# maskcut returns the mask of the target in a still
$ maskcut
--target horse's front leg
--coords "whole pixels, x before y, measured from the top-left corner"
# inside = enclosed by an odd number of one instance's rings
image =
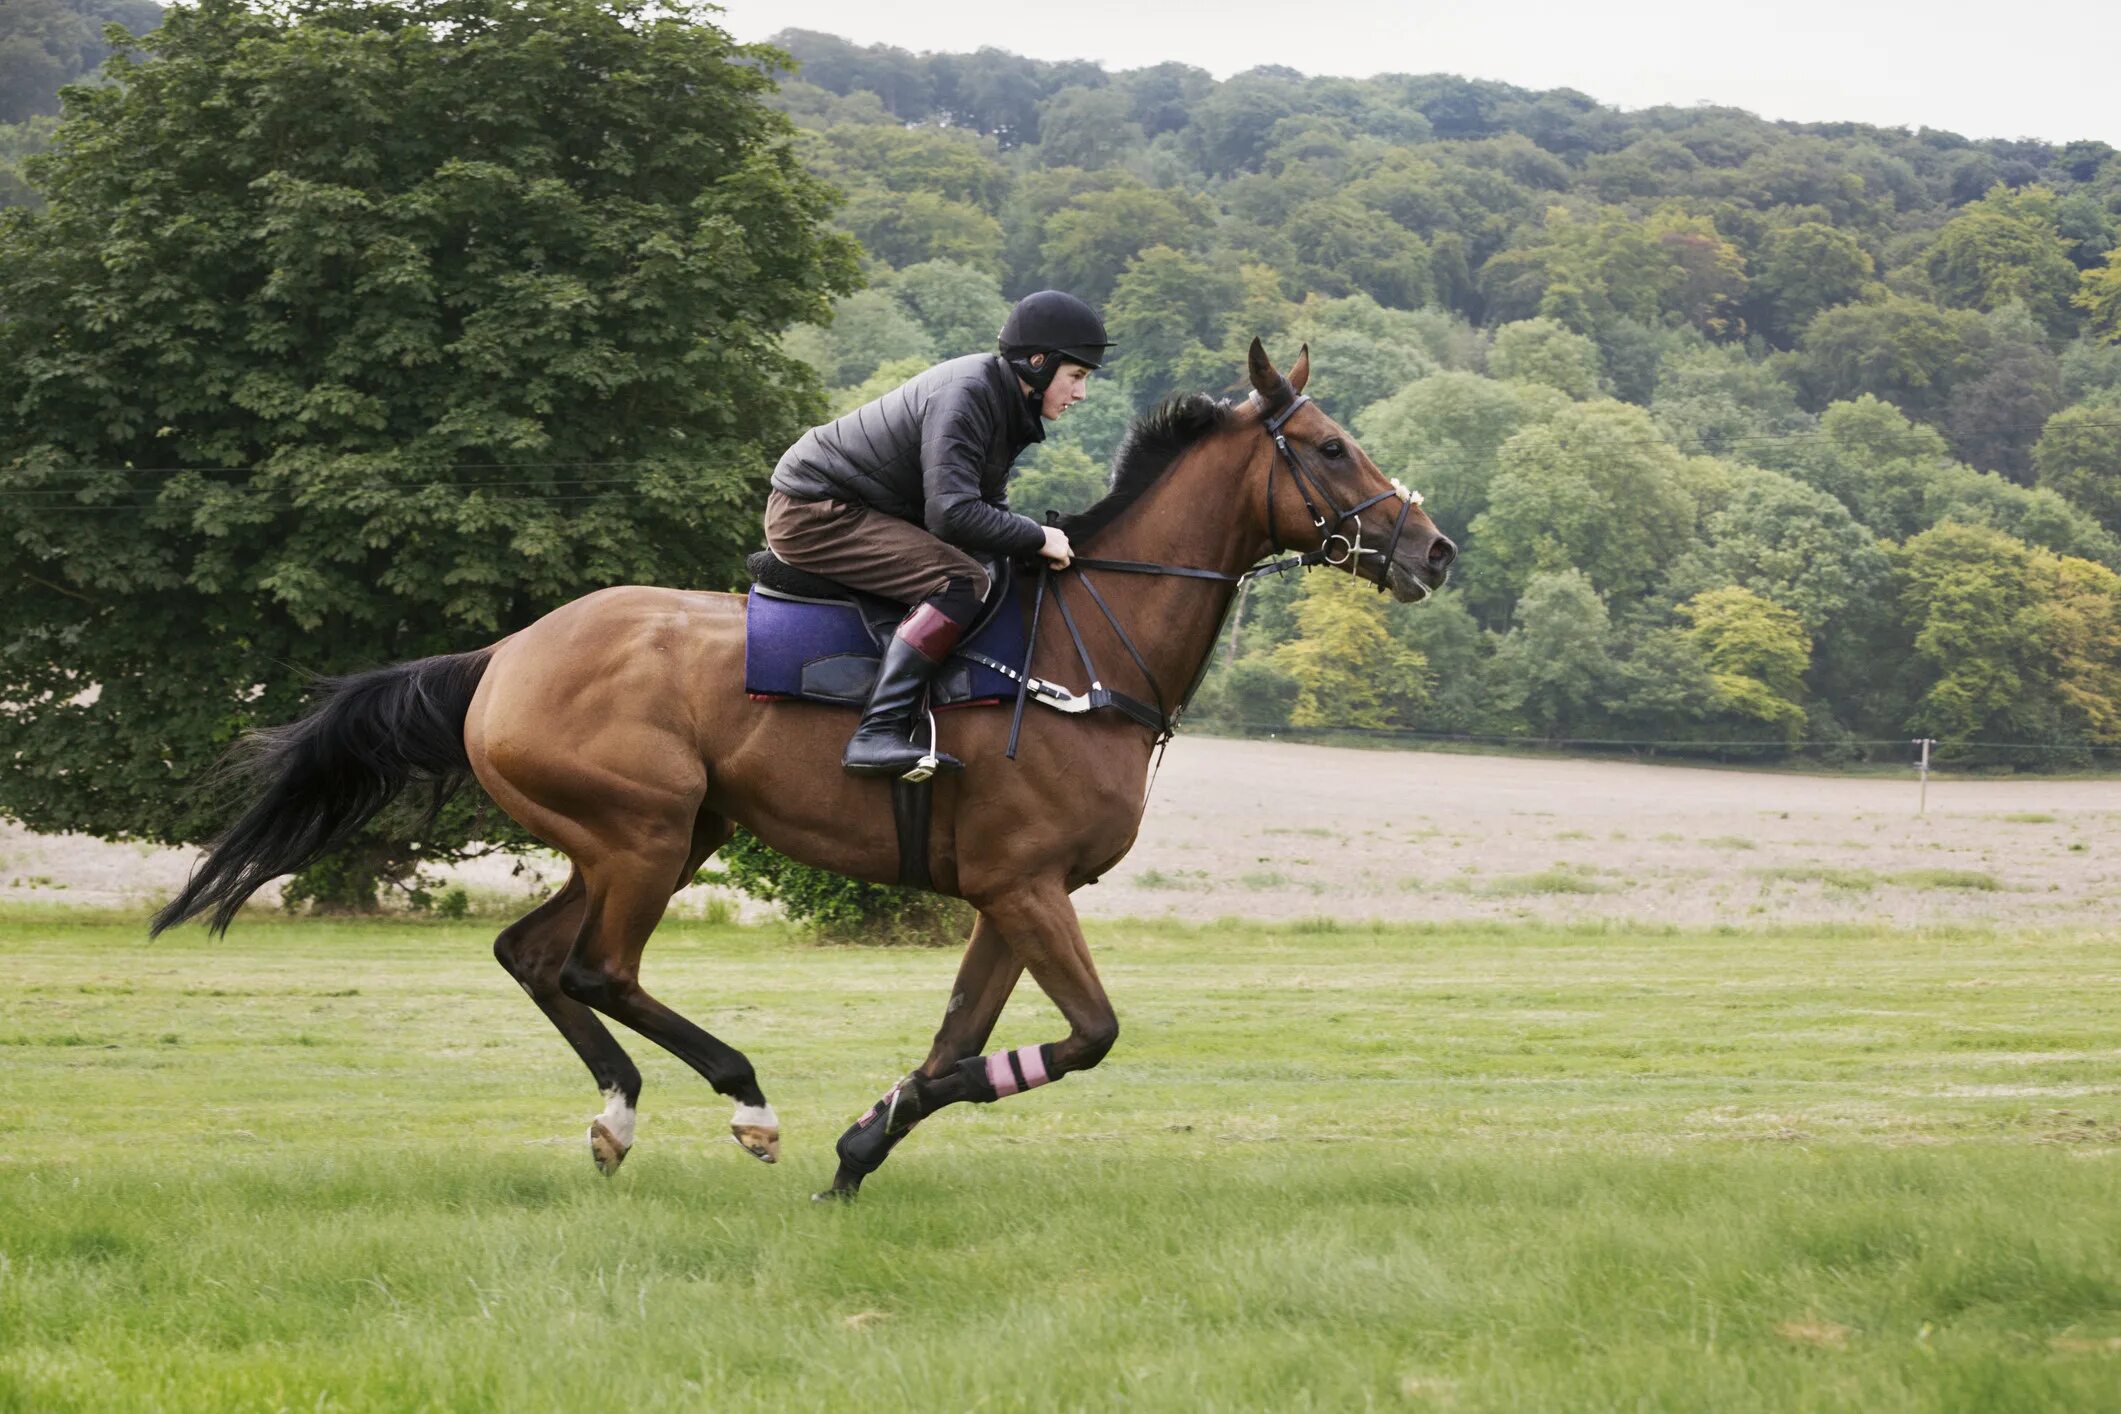
[[[991,1102],[1055,1080],[1069,1072],[1097,1065],[1117,1038],[1118,1023],[1092,964],[1072,906],[1063,888],[1029,890],[984,909],[960,969],[944,1020],[926,1062],[882,1098],[842,1136],[837,1149],[840,1164],[832,1189],[818,1197],[851,1197],[919,1120],[956,1101]],[[979,1055],[1021,972],[1028,969],[1072,1026],[1069,1036],[1060,1042]]]

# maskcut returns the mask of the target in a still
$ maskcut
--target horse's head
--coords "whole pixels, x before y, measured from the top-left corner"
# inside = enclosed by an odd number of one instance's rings
[[[1421,508],[1419,493],[1384,475],[1343,428],[1302,394],[1310,369],[1307,345],[1286,377],[1274,367],[1257,337],[1249,349],[1248,370],[1263,425],[1274,440],[1265,480],[1263,515],[1272,547],[1321,551],[1327,564],[1346,570],[1390,592],[1401,602],[1418,601],[1442,586],[1458,550]]]

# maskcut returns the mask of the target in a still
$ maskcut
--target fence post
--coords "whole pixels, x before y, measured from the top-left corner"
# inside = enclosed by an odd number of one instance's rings
[[[1926,814],[1926,795],[1930,766],[1930,757],[1931,749],[1935,744],[1935,739],[1924,738],[1914,741],[1921,751],[1918,766],[1919,779],[1918,816]]]

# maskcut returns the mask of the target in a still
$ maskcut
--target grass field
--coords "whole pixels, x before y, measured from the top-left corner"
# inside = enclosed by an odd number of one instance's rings
[[[945,953],[811,949],[772,931],[669,926],[649,954],[649,984],[750,1054],[787,1127],[783,1165],[760,1166],[726,1140],[727,1103],[647,1043],[630,1043],[647,1076],[639,1147],[614,1181],[595,1174],[580,1134],[596,1103],[584,1071],[487,955],[492,926],[248,921],[218,944],[191,929],[149,946],[131,919],[15,910],[0,924],[0,1408],[821,1408],[2088,1409],[2121,1407],[2121,970],[2112,935],[1842,930],[1681,933],[1466,924],[1434,928],[1100,923],[1091,936],[1126,1029],[1103,1069],[995,1106],[951,1110],[914,1136],[853,1207],[812,1206],[839,1129],[925,1047],[956,962]],[[1058,1019],[1027,986],[997,1036],[1008,1045],[1059,1037]]]

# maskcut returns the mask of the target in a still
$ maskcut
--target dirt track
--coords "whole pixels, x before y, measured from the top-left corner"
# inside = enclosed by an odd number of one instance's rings
[[[1077,896],[1085,916],[1263,917],[1624,919],[1695,924],[1819,921],[2112,926],[2121,915],[2121,783],[2098,781],[1933,781],[1927,816],[1917,817],[1915,782],[1351,749],[1189,737],[1173,744],[1135,852],[1105,880]],[[0,829],[0,896],[116,905],[160,901],[184,878],[188,854]],[[520,893],[533,883],[494,860],[462,871],[462,881],[482,891]]]

